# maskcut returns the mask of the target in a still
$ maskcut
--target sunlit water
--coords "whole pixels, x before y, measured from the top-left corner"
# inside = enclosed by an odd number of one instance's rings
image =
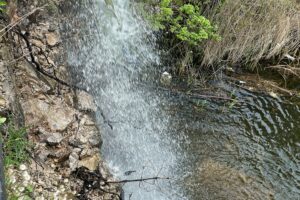
[[[72,68],[77,85],[86,88],[95,98],[98,108],[97,116],[103,139],[102,153],[113,174],[120,179],[130,179],[156,177],[168,177],[172,179],[124,184],[125,199],[138,200],[143,199],[147,200],[184,199],[198,200],[203,199],[299,199],[300,195],[300,110],[298,106],[282,99],[256,95],[221,82],[218,87],[230,93],[234,92],[239,103],[226,106],[226,102],[206,101],[179,93],[156,89],[161,71],[159,54],[155,48],[155,39],[148,26],[135,12],[134,5],[127,0],[114,0],[113,5],[108,5],[102,0],[66,2],[63,7],[66,17],[62,30],[65,35],[64,39],[68,52],[68,62]],[[129,175],[128,171],[136,171]]]

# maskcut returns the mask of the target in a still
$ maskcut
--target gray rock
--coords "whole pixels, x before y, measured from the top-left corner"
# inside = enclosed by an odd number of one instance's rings
[[[79,166],[81,166],[85,167],[91,171],[93,171],[97,170],[97,169],[99,165],[100,158],[99,155],[95,154],[97,155],[94,155],[90,157],[88,157],[80,161],[79,162]]]
[[[59,43],[59,36],[55,33],[51,33],[53,32],[46,34],[46,40],[48,45],[50,46],[54,46]]]
[[[89,141],[90,145],[94,147],[100,147],[101,142],[101,138],[99,137],[97,136],[99,135],[94,135],[90,137],[88,141]]]
[[[69,166],[71,170],[72,171],[76,170],[76,169],[78,166],[79,161],[79,157],[77,153],[76,152],[72,152],[69,157]]]
[[[74,118],[75,111],[71,108],[69,107],[63,102],[58,99],[52,99],[56,102],[53,106],[43,100],[36,99],[32,99],[25,102],[24,102],[22,107],[24,111],[25,117],[26,125],[32,126],[36,126],[40,124],[44,124],[46,121],[52,133],[53,132],[58,131],[64,131],[69,125],[73,120]]]
[[[47,138],[47,143],[51,145],[56,145],[60,143],[64,138],[63,137],[60,133],[53,133],[52,135]]]
[[[94,100],[92,96],[86,92],[85,91],[81,91],[77,94],[78,100],[78,108],[83,111],[89,111],[96,112],[97,108],[94,102]]]

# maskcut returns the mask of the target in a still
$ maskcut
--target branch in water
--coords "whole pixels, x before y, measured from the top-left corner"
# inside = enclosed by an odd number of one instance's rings
[[[119,181],[106,181],[106,183],[111,184],[118,184],[122,183],[137,182],[141,182],[151,180],[168,180],[171,178],[167,177],[152,177],[150,178],[133,179],[127,179]]]

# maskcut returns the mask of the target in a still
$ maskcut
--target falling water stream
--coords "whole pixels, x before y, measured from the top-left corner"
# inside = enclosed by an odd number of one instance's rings
[[[68,61],[72,68],[77,85],[85,88],[94,96],[98,109],[97,118],[103,139],[102,153],[112,172],[118,179],[131,179],[156,177],[171,178],[167,180],[148,181],[137,183],[128,183],[124,185],[125,199],[138,200],[142,199],[146,200],[187,199],[195,200],[212,199],[300,199],[300,109],[296,102],[292,103],[288,99],[276,98],[256,94],[230,85],[221,81],[218,86],[224,91],[233,92],[238,101],[234,106],[228,106],[217,101],[202,101],[195,97],[158,88],[161,66],[159,54],[155,47],[155,38],[146,23],[136,14],[134,4],[128,0],[114,0],[112,4],[108,4],[103,0],[88,0],[65,2],[67,21],[62,28],[65,35],[65,42],[68,52]]]

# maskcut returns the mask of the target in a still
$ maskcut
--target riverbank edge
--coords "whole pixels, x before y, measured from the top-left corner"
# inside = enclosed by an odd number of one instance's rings
[[[92,96],[70,84],[72,82],[68,64],[66,62],[66,52],[62,44],[59,28],[61,17],[60,5],[61,1],[54,1],[39,2],[30,0],[25,2],[21,1],[10,1],[7,10],[9,21],[3,24],[13,23],[17,25],[12,27],[2,39],[1,46],[1,83],[2,87],[1,96],[5,101],[1,106],[1,115],[11,116],[17,127],[27,127],[27,137],[32,146],[28,149],[31,157],[29,161],[17,167],[8,167],[6,174],[10,184],[7,193],[14,192],[13,196],[18,196],[22,199],[28,198],[33,199],[120,199],[120,188],[118,184],[107,184],[108,181],[114,180],[100,154],[100,147],[102,143],[101,136],[94,117],[96,110]]]

